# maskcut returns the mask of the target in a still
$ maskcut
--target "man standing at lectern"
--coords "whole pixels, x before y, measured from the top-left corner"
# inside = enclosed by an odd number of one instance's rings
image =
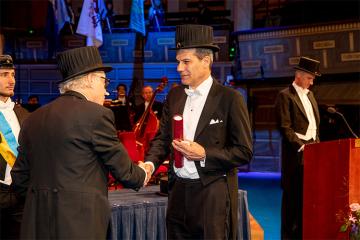
[[[292,85],[280,92],[276,101],[276,111],[278,126],[282,136],[282,177],[281,182],[283,191],[282,202],[282,212],[281,235],[282,239],[302,239],[302,215],[303,181],[303,151],[306,144],[319,142],[319,126],[320,118],[317,104],[313,94],[309,89],[313,83],[316,76],[321,76],[319,69],[320,62],[306,57],[301,57],[298,66],[295,67],[295,78]]]

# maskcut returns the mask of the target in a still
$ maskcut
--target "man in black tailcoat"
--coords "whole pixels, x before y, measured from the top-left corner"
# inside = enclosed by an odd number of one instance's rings
[[[306,144],[319,142],[319,129],[320,117],[317,103],[312,92],[308,89],[313,83],[316,76],[320,76],[319,70],[320,62],[310,58],[305,57],[301,57],[298,66],[295,67],[295,77],[293,83],[287,88],[281,91],[278,96],[276,102],[276,113],[278,125],[282,136],[282,177],[281,182],[283,191],[282,202],[282,206],[281,235],[282,239],[302,239],[302,226],[303,180],[303,151]]]
[[[103,65],[97,47],[83,47],[69,50],[59,54],[57,58],[58,67],[62,74],[63,79],[59,85],[61,95],[55,100],[34,112],[24,123],[19,136],[19,155],[12,171],[13,183],[17,191],[26,196],[23,220],[21,230],[21,237],[25,239],[105,239],[110,221],[110,209],[108,198],[107,177],[109,173],[125,187],[137,189],[145,184],[146,173],[143,169],[133,163],[129,157],[126,150],[117,138],[117,133],[114,126],[114,116],[111,110],[102,106],[105,98],[108,80],[104,74],[112,69]]]
[[[176,58],[178,63],[177,70],[180,74],[182,85],[171,89],[165,101],[159,131],[150,144],[150,149],[145,158],[148,171],[155,171],[161,164],[174,149],[180,152],[183,156],[184,166],[176,168],[174,164],[174,159],[170,158],[169,169],[169,197],[167,213],[167,231],[169,239],[236,239],[238,221],[237,217],[238,209],[238,188],[237,167],[249,163],[252,157],[252,144],[251,131],[248,113],[244,100],[238,91],[222,85],[215,80],[211,73],[211,68],[215,53],[220,48],[213,43],[213,30],[211,26],[195,25],[182,25],[176,27]],[[184,139],[174,139],[172,132],[172,124],[173,118],[177,113],[183,116]]]

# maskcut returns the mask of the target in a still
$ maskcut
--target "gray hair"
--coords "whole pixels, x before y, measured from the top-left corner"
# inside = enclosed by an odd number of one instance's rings
[[[304,76],[305,72],[300,70],[296,70],[295,72],[295,76],[300,76],[298,75],[303,76]]]
[[[205,48],[195,48],[195,54],[199,59],[203,59],[205,56],[209,56],[210,58],[211,64],[213,63],[214,55],[213,50]]]
[[[214,59],[214,55],[213,50],[206,48],[194,48],[195,50],[195,56],[197,56],[200,60],[207,56],[209,56],[210,60],[209,68],[211,69]]]
[[[210,58],[210,66],[213,62],[214,57],[214,53],[213,50],[206,48],[190,48],[186,49],[181,49],[177,50],[177,53],[181,53],[180,52],[189,50],[193,51],[195,56],[201,60],[202,59],[207,56],[211,57]]]
[[[88,74],[83,74],[70,79],[64,82],[60,83],[58,87],[61,95],[68,91],[76,91],[80,89],[87,89],[92,88],[93,84],[93,80],[89,81],[87,77],[87,76],[92,73],[86,73]]]

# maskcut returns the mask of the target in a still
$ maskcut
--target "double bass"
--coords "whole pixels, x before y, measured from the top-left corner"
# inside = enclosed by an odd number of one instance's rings
[[[149,145],[149,141],[153,138],[157,131],[159,126],[159,121],[156,116],[152,111],[152,107],[157,93],[161,92],[167,84],[168,80],[166,77],[163,77],[160,84],[156,89],[150,101],[149,105],[142,115],[138,121],[133,127],[133,131],[127,132],[122,131],[118,131],[118,137],[127,150],[130,157],[134,162],[143,161],[145,152],[148,150]]]
[[[159,121],[156,116],[154,112],[152,111],[152,107],[155,100],[156,95],[160,92],[163,91],[164,87],[167,85],[168,81],[167,77],[162,77],[161,82],[154,92],[151,99],[150,99],[148,107],[146,109],[136,124],[134,125],[133,130],[134,133],[137,141],[141,143],[144,147],[144,152],[148,151],[150,141],[155,135],[159,127]]]
[[[159,121],[156,116],[152,111],[152,107],[157,93],[161,92],[168,83],[167,77],[163,77],[160,84],[156,89],[154,93],[146,110],[138,121],[134,126],[132,131],[128,132],[124,131],[118,131],[118,137],[126,149],[132,161],[136,162],[140,161],[144,161],[144,156],[149,147],[149,143],[156,133],[159,127]],[[117,189],[121,189],[122,185],[116,182],[114,178],[109,174],[108,188],[111,190]]]

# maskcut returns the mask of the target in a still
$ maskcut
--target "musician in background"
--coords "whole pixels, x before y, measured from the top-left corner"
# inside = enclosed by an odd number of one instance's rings
[[[142,97],[144,101],[142,104],[136,106],[135,109],[134,123],[135,123],[140,119],[144,112],[147,108],[150,103],[151,100],[154,93],[153,92],[153,88],[150,86],[144,86],[142,90]],[[152,106],[152,110],[153,112],[157,117],[160,120],[162,113],[163,104],[161,102],[155,101],[154,102]]]
[[[126,95],[127,90],[127,86],[124,84],[120,83],[119,85],[118,83],[116,90],[117,88],[117,99],[113,101],[118,102],[119,102],[119,104],[124,106],[127,105],[131,106],[131,102],[130,104]]]
[[[29,111],[29,112],[33,112],[34,111],[40,107],[41,107],[41,105],[39,101],[39,96],[37,95],[30,95],[28,98],[28,100],[26,104],[22,104],[22,108],[23,107]]]
[[[104,106],[109,108],[113,111],[115,118],[115,124],[116,130],[121,131],[131,131],[133,123],[132,122],[133,115],[133,111],[131,107],[132,105],[127,96],[126,97],[127,88],[125,84],[121,83],[117,85],[117,98],[113,100],[105,100],[104,105],[103,103]]]

